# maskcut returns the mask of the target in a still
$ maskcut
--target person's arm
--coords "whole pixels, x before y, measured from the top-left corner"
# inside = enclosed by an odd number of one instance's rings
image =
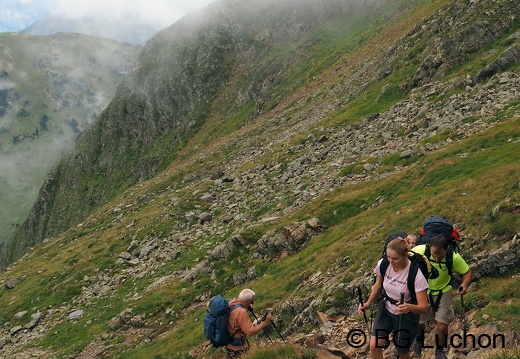
[[[253,326],[252,320],[248,317],[246,310],[245,312],[239,314],[237,320],[238,325],[240,329],[246,336],[250,336],[258,334],[261,331],[271,322],[272,318],[271,314],[268,314],[265,321],[263,321],[259,324],[257,326]]]
[[[462,295],[466,294],[471,281],[472,273],[469,266],[459,253],[454,253],[453,262],[453,269],[458,273],[462,275],[462,281],[461,285],[462,289],[458,293]]]

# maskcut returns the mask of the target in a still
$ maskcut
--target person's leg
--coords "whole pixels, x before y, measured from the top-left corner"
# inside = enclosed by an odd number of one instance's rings
[[[448,343],[449,325],[454,318],[454,314],[452,306],[453,294],[451,290],[443,294],[437,311],[435,317],[437,323],[436,350],[436,359],[443,359],[447,357],[444,352],[444,348],[446,348]]]
[[[409,358],[409,353],[412,343],[416,337],[418,331],[419,325],[419,315],[412,313],[407,313],[402,316],[401,321],[401,325],[395,334],[395,338],[394,342],[395,346],[400,358]],[[399,322],[399,316],[395,319]],[[396,323],[394,323],[395,328]]]
[[[385,310],[383,305],[380,305],[377,313],[373,328],[372,329],[372,334],[370,342],[370,359],[382,359],[383,357],[382,350],[387,347],[388,343],[389,336],[392,330],[392,320],[389,313]]]
[[[441,349],[441,350],[446,347],[447,347],[448,329],[448,325],[444,324],[446,323],[437,322],[437,334],[436,343],[437,349]]]
[[[416,335],[416,337],[411,346],[410,351],[414,352],[418,355],[421,355],[424,346],[425,334],[426,322],[427,324],[433,315],[433,311],[430,306],[427,313],[420,315],[419,324]]]
[[[382,337],[377,337],[373,335],[372,337],[371,335],[370,346],[370,358],[373,359],[381,359],[383,358],[382,349],[386,347],[387,343],[387,342],[386,338]]]

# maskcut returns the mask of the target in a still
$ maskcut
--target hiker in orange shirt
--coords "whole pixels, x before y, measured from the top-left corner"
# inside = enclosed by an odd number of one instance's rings
[[[243,289],[237,298],[232,299],[229,303],[230,307],[239,303],[239,306],[231,312],[228,321],[228,332],[233,334],[234,339],[233,344],[227,344],[226,347],[227,358],[232,359],[237,358],[241,355],[249,350],[249,343],[246,337],[258,334],[261,331],[271,322],[272,318],[271,314],[267,314],[266,318],[255,326],[249,316],[247,312],[252,310],[251,304],[254,304],[255,293],[250,289]],[[239,343],[242,345],[235,345]]]

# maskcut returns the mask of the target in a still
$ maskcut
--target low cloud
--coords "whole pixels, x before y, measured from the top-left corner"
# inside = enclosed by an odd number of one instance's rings
[[[4,79],[0,79],[0,91],[8,90],[13,89],[16,87],[16,84],[13,82],[9,80]]]
[[[109,1],[103,0],[89,0],[81,1],[59,0],[18,0],[27,8],[34,6],[47,9],[47,15],[58,16],[62,16],[70,18],[83,18],[96,17],[110,19],[125,19],[130,21],[141,22],[157,28],[163,28],[170,25],[188,13],[203,7],[216,0],[113,0]]]

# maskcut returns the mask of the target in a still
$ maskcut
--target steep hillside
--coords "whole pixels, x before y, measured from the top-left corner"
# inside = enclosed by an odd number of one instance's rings
[[[2,199],[0,203],[0,243],[5,242],[26,218],[46,175],[64,151],[70,148],[81,134],[90,126],[112,98],[118,84],[131,67],[141,48],[104,39],[75,34],[59,34],[39,37],[12,33],[0,34],[0,195]]]
[[[225,1],[188,17],[156,35],[146,46],[134,71],[123,82],[109,106],[49,176],[32,213],[9,246],[11,259],[33,247],[2,273],[0,345],[7,356],[98,358],[220,358],[223,352],[209,348],[201,330],[206,301],[214,295],[234,296],[245,286],[258,292],[257,310],[270,308],[282,333],[292,339],[321,329],[327,342],[358,358],[366,358],[366,351],[349,348],[344,339],[346,329],[363,325],[355,316],[356,298],[351,290],[359,284],[366,293],[384,237],[395,230],[418,231],[424,219],[432,214],[445,216],[455,222],[464,239],[462,249],[478,279],[467,296],[467,317],[472,330],[481,332],[492,326],[507,335],[509,347],[518,339],[520,297],[517,291],[519,258],[520,142],[519,4],[515,1],[364,1],[305,1],[280,4],[276,2]],[[452,350],[452,357],[485,357],[484,349]],[[267,356],[276,358],[279,352],[299,349],[276,343]],[[336,318],[323,328],[318,319]]]
[[[370,115],[387,108],[415,86],[423,84],[456,69],[477,52],[495,42],[501,44],[497,54],[489,55],[490,72],[476,73],[474,81],[485,79],[495,72],[515,64],[518,58],[517,48],[507,39],[518,20],[512,15],[517,5],[497,4],[496,9],[479,17],[481,6],[453,4],[442,17],[432,19],[419,29],[414,21],[428,15],[443,3],[428,4],[416,13],[402,12],[402,7],[414,9],[409,2],[394,2],[366,1],[362,6],[355,2],[324,2],[317,5],[311,0],[298,3],[294,14],[289,3],[285,5],[266,2],[255,5],[248,3],[237,6],[232,2],[217,3],[212,10],[202,11],[185,18],[157,35],[148,43],[139,60],[137,68],[122,84],[115,98],[93,127],[82,139],[76,151],[64,158],[49,177],[29,218],[17,233],[8,255],[14,259],[27,247],[80,222],[94,209],[138,181],[152,177],[175,157],[179,147],[205,124],[215,128],[215,132],[234,131],[267,111],[293,111],[287,93],[300,90],[310,91],[319,84],[320,98],[313,101],[317,106],[306,106],[304,111],[317,110],[323,117],[334,111],[341,115],[349,101],[370,89],[375,104],[360,109],[356,116]],[[399,28],[392,24],[400,15],[404,24]],[[349,52],[353,56],[349,63],[341,62]],[[300,117],[293,120],[301,127],[305,122]],[[330,82],[325,88],[317,79]],[[465,77],[455,87],[465,86]],[[406,36],[403,41],[395,43],[399,36]],[[315,117],[307,112],[306,117],[312,121]],[[330,73],[332,64],[339,66]],[[383,24],[391,24],[381,32]]]
[[[115,97],[91,130],[82,137],[76,151],[65,156],[49,176],[28,220],[19,230],[8,253],[11,258],[16,258],[24,249],[81,221],[94,209],[114,196],[118,192],[144,179],[151,178],[174,158],[177,149],[210,118],[237,129],[245,122],[254,118],[259,112],[275,105],[286,91],[285,86],[300,88],[305,86],[312,71],[319,74],[334,62],[346,46],[358,46],[347,40],[366,31],[376,31],[378,24],[369,30],[362,26],[366,19],[378,15],[383,19],[399,12],[398,7],[389,12],[392,4],[384,5],[379,1],[368,1],[365,10],[354,4],[332,1],[317,5],[311,0],[296,6],[296,17],[290,10],[290,6],[266,2],[236,6],[231,2],[215,3],[213,10],[201,11],[185,18],[155,36],[146,46],[138,61],[135,71],[121,84]],[[224,96],[234,97],[232,101],[223,101]],[[331,38],[323,44],[320,38]],[[296,41],[302,42],[298,47],[293,46]],[[218,103],[219,108],[212,108],[213,103]]]

